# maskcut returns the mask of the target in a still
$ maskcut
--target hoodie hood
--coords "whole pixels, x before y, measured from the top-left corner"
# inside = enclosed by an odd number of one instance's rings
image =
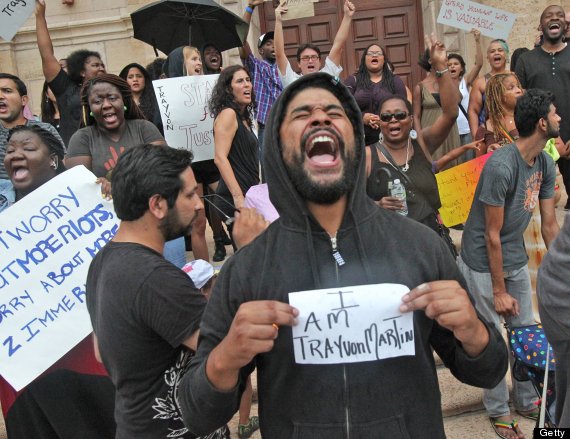
[[[268,185],[270,200],[279,213],[281,222],[288,227],[305,229],[308,218],[316,223],[307,208],[306,202],[294,187],[284,164],[279,137],[279,129],[284,118],[287,105],[301,90],[308,88],[323,88],[334,94],[342,104],[354,128],[355,138],[355,151],[357,164],[353,190],[348,194],[348,201],[347,210],[341,227],[347,226],[347,216],[351,216],[355,220],[356,216],[350,213],[357,211],[358,221],[364,220],[374,213],[376,207],[366,194],[365,156],[364,133],[361,115],[359,108],[351,93],[339,80],[326,73],[319,72],[302,76],[286,88],[273,105],[266,125],[264,139],[264,173]]]
[[[183,68],[184,64],[184,59],[183,50],[185,46],[180,46],[169,53],[169,54],[163,66],[163,73],[169,78],[185,76]]]

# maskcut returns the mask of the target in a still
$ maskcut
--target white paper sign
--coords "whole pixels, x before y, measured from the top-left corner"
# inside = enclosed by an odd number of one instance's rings
[[[489,6],[467,0],[443,0],[437,22],[443,24],[451,26],[468,31],[474,28],[480,31],[482,34],[492,38],[498,38],[507,39],[511,31],[513,25],[516,19],[516,14]]]
[[[54,178],[0,214],[0,373],[17,391],[27,385],[92,332],[91,325],[85,302],[85,283],[90,262],[97,252],[114,236],[119,222],[111,202],[103,199],[99,185],[95,183],[96,176],[82,166],[73,168]]]
[[[35,11],[35,0],[0,0],[0,35],[4,40],[11,41],[14,36],[28,18]]]
[[[293,327],[293,341],[296,364],[331,364],[363,362],[403,356],[415,356],[413,313],[401,313],[398,308],[402,303],[401,297],[410,290],[406,286],[397,284],[376,284],[359,286],[297,292],[289,293],[289,303],[300,311],[297,325]]]
[[[216,83],[219,75],[199,75],[197,76],[188,76],[152,81],[161,114],[165,137],[169,146],[181,149],[186,149],[192,152],[194,156],[193,162],[214,159],[213,115],[207,107],[211,96],[212,90]]]

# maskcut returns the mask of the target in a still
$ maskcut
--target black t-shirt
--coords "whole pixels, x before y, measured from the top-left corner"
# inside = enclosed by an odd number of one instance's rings
[[[80,90],[81,86],[73,81],[62,68],[57,76],[48,84],[55,96],[60,113],[60,127],[59,132],[66,146],[68,145],[70,139],[74,132],[80,128],[81,113]]]
[[[173,437],[186,439],[195,437],[187,431],[181,419],[175,394],[190,354],[181,344],[197,330],[206,303],[205,299],[186,274],[164,259],[160,254],[145,246],[133,243],[121,243],[109,242],[96,256],[91,263],[87,280],[87,305],[104,364],[117,390],[115,405],[115,418],[117,422],[117,438],[151,439]]]

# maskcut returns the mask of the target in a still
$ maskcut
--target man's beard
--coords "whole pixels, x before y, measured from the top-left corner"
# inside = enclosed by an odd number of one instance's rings
[[[547,130],[546,134],[548,138],[555,138],[559,137],[560,134],[559,129],[555,129],[550,122],[547,121]]]
[[[339,140],[339,149],[338,153],[342,162],[344,163],[342,176],[335,182],[320,184],[312,180],[308,172],[304,167],[305,160],[308,160],[304,146],[306,140],[312,133],[311,131],[303,137],[301,141],[301,152],[292,156],[292,163],[284,162],[285,166],[294,187],[304,200],[318,204],[323,204],[327,205],[332,204],[339,200],[342,196],[349,193],[354,187],[357,163],[354,157],[348,157],[345,151],[344,142],[334,131],[324,128]]]
[[[166,217],[160,222],[159,227],[163,235],[165,242],[184,236],[189,235],[192,229],[192,224],[197,216],[197,212],[187,225],[182,224],[177,209],[174,207],[169,209]]]

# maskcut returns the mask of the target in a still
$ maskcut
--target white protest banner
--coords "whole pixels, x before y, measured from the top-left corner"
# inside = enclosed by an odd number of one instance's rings
[[[4,40],[11,41],[14,36],[28,18],[35,11],[35,0],[0,0],[0,35]]]
[[[100,186],[95,183],[96,176],[82,166],[72,168],[49,181],[0,214],[0,374],[17,390],[21,390],[93,331],[85,303],[85,285],[88,268],[93,257],[116,233],[118,222],[112,203],[102,198]]]
[[[507,39],[509,34],[516,19],[516,14],[489,6],[467,0],[443,0],[437,22],[443,24],[469,31],[473,28],[479,30],[482,34],[492,38],[498,38]]]
[[[219,75],[199,75],[197,76],[186,76],[153,81],[153,85],[161,114],[165,137],[169,146],[181,149],[186,149],[192,152],[194,156],[193,162],[214,159],[213,117],[208,108],[208,102]]]
[[[413,313],[401,313],[398,308],[402,303],[402,296],[410,291],[406,286],[397,284],[376,284],[289,293],[289,304],[299,309],[298,324],[293,327],[293,338],[295,358],[297,364],[333,364],[362,362],[402,356],[415,356]]]

